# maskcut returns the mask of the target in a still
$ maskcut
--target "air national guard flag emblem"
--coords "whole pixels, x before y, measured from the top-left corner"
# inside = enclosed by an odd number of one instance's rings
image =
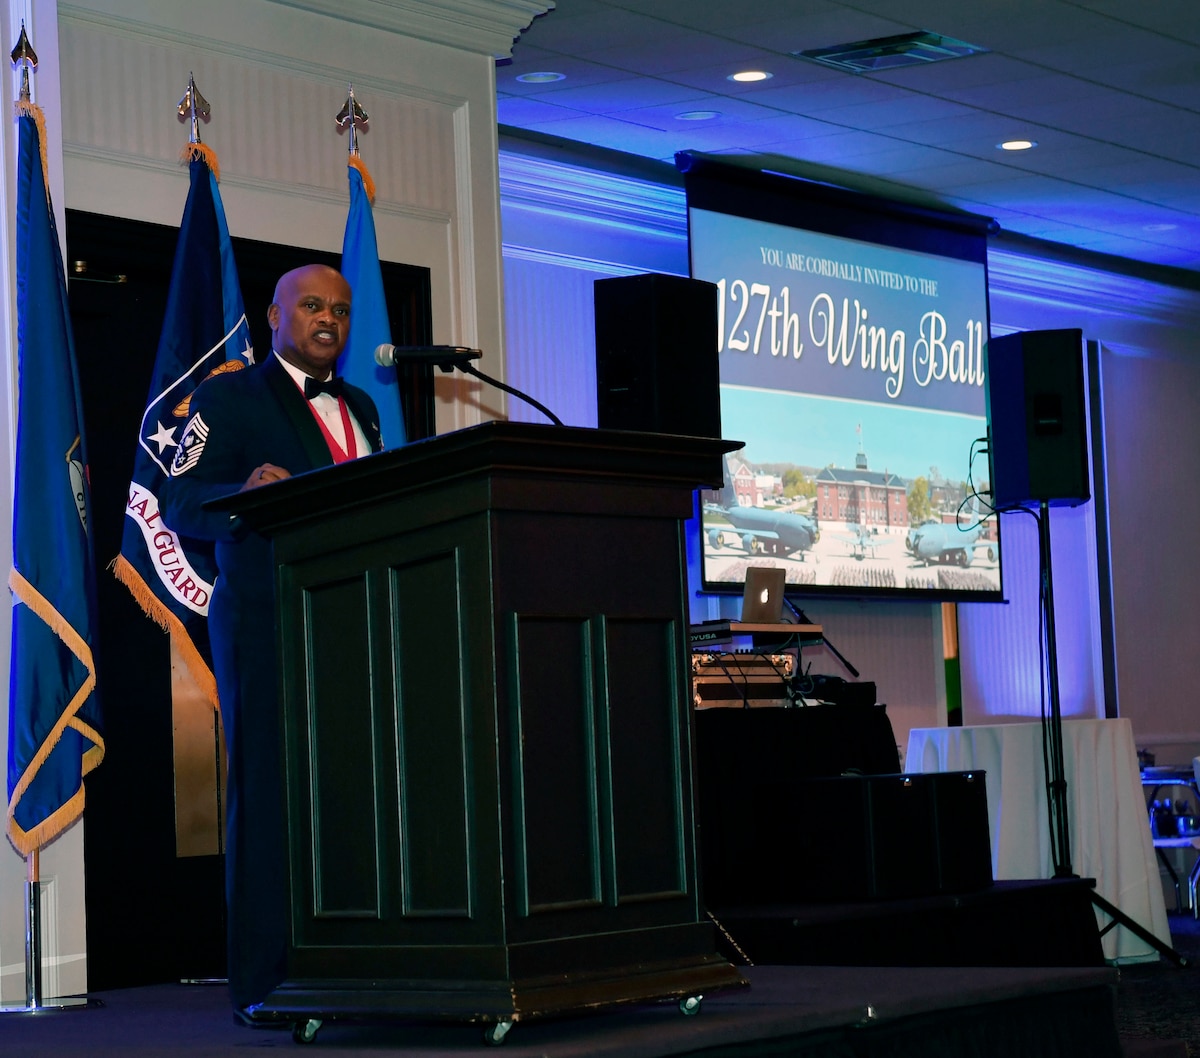
[[[188,420],[192,393],[207,377],[247,366],[253,354],[229,235],[208,148],[198,144],[190,164],[190,186],[179,235],[165,315],[150,390],[140,430],[128,500],[121,553],[112,565],[117,577],[127,585],[147,614],[168,630],[200,689],[216,704],[215,681],[202,648],[208,643],[204,624],[217,572],[211,543],[180,538],[160,521],[158,495],[173,466],[187,467],[199,457],[206,429],[197,415]]]

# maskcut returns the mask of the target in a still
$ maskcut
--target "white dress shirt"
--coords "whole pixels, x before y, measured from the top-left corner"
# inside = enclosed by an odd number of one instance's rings
[[[346,448],[344,427],[338,400],[330,394],[321,393],[309,402],[329,431],[334,440]],[[357,457],[371,453],[370,444],[348,403],[347,410],[353,430]],[[273,354],[303,394],[306,373],[283,359],[273,350]]]

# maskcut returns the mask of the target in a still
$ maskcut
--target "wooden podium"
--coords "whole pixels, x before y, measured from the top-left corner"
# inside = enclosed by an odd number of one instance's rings
[[[745,981],[717,951],[698,888],[683,531],[696,487],[719,484],[727,441],[661,435],[493,422],[239,494],[222,503],[274,543],[291,931],[285,982],[263,1002],[261,1013],[288,1017],[415,1016],[498,1023],[631,1001],[690,997]]]

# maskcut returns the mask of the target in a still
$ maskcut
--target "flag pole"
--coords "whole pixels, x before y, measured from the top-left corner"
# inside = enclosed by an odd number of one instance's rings
[[[40,859],[40,850],[36,847],[26,855],[25,990],[25,1004],[0,1004],[0,1014],[44,1014],[103,1005],[85,996],[56,997],[48,1001],[43,999],[42,955]]]
[[[37,1011],[42,1005],[41,947],[39,850],[35,848],[29,854],[26,861],[27,868],[26,891],[27,904],[26,911],[26,1007],[29,1011]]]
[[[41,956],[39,850],[35,847],[26,857],[26,943],[25,947],[26,967],[26,1009],[33,1012],[41,1007]],[[37,68],[37,57],[30,43],[22,20],[19,39],[11,54],[13,65],[20,63],[21,73],[19,100],[24,103],[31,102],[30,67]]]
[[[32,1012],[41,1008],[42,996],[39,850],[36,846],[26,857],[26,918],[25,957],[26,1001],[24,1010]],[[27,104],[31,102],[30,67],[37,68],[37,57],[30,43],[22,20],[19,39],[11,54],[13,65],[20,64],[21,78],[19,101]]]
[[[82,1008],[95,1004],[85,996],[57,998],[49,1003],[43,1001],[42,990],[40,846],[35,845],[26,855],[26,913],[25,962],[26,993],[24,1005],[0,1003],[0,1013],[23,1013],[30,1014]],[[30,70],[37,70],[38,59],[31,45],[22,19],[19,39],[10,56],[13,66],[20,65],[21,81],[18,96],[18,113],[34,109],[32,104]]]
[[[393,343],[374,219],[375,184],[360,154],[361,133],[368,130],[369,117],[349,84],[345,103],[335,118],[338,128],[347,134],[349,205],[340,268],[352,291],[352,322],[345,350],[339,360],[338,371],[349,382],[367,391],[376,405],[385,449],[404,445],[409,435],[405,425],[412,417],[431,424],[434,418],[432,370],[427,366],[405,365],[403,372],[381,367],[375,362],[374,351],[379,345]],[[428,335],[412,334],[408,340],[428,341]],[[431,427],[418,436],[433,434]]]

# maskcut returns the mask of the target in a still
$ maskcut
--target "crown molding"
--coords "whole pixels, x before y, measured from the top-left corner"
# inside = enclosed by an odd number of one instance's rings
[[[302,10],[455,48],[485,54],[497,59],[511,57],[513,43],[535,18],[553,9],[555,0],[403,0],[343,0],[334,8],[325,0],[268,0],[281,6]]]
[[[181,28],[113,15],[77,5],[62,3],[59,8],[60,20],[87,30],[96,29],[114,34],[124,40],[154,45],[186,48],[190,51],[208,52],[269,70],[281,71],[313,81],[342,85],[347,77],[344,65],[322,63],[213,36],[201,36]],[[364,98],[363,89],[372,89],[391,95],[456,109],[466,104],[466,97],[461,94],[439,91],[400,75],[407,71],[397,71],[396,76],[382,76],[356,70],[353,80],[360,97]],[[285,0],[266,0],[279,4]]]

